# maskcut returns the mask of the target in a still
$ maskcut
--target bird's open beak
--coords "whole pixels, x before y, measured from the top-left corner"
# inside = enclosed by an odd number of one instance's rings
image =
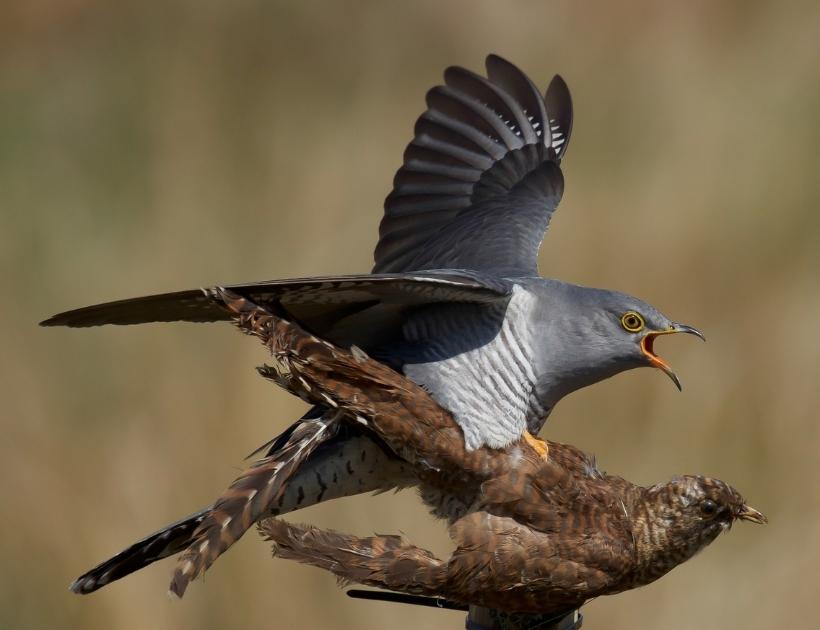
[[[767,524],[769,519],[763,514],[750,506],[743,504],[736,514],[736,518],[742,520],[748,521],[759,524]]]
[[[643,353],[651,365],[660,369],[666,373],[680,391],[682,389],[681,382],[677,376],[666,362],[654,353],[654,340],[659,336],[677,333],[685,333],[694,335],[705,341],[705,337],[702,332],[695,328],[687,325],[674,323],[668,329],[660,331],[651,331],[645,334],[640,343],[641,349]]]

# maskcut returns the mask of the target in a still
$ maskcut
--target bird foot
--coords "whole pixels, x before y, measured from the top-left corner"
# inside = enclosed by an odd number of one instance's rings
[[[544,459],[548,459],[549,447],[546,442],[534,436],[527,431],[525,431],[523,436],[525,440],[533,450],[535,450],[538,455]]]

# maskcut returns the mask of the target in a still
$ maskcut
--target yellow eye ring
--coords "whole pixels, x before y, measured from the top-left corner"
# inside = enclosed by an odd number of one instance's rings
[[[639,313],[632,311],[627,311],[621,318],[621,323],[624,329],[629,332],[634,333],[640,332],[645,326],[645,322],[643,318]]]

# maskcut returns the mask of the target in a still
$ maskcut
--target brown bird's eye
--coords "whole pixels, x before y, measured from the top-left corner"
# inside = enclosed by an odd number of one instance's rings
[[[633,333],[641,331],[644,328],[645,324],[643,317],[635,311],[627,311],[621,318],[621,323],[624,329]]]
[[[702,502],[700,506],[702,515],[707,518],[713,517],[717,514],[718,510],[718,505],[712,500],[707,499]]]

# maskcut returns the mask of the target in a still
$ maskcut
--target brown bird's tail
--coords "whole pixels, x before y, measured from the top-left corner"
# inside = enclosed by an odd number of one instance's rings
[[[299,468],[318,446],[334,436],[338,426],[333,417],[324,417],[304,420],[297,425],[285,445],[274,454],[256,461],[239,476],[215,503],[195,530],[185,551],[180,556],[168,591],[181,598],[189,583],[210,567],[216,559],[234,543],[259,519],[277,505],[281,505],[288,482]]]
[[[356,427],[342,427],[337,435],[320,442],[314,440],[312,448],[296,449],[294,439],[301,435],[309,440],[313,433],[300,428],[300,424],[312,418],[303,418],[270,444],[264,458],[252,464],[239,478],[243,485],[271,486],[282,483],[283,490],[278,499],[265,509],[263,516],[280,515],[325,501],[366,492],[379,492],[414,485],[415,478],[406,463],[398,459],[383,445]],[[74,581],[70,590],[80,594],[87,594],[162,559],[202,544],[201,527],[214,509],[211,505],[146,537],[88,571]],[[238,519],[245,514],[246,502],[238,500],[233,502],[221,502],[221,510],[234,509],[237,513],[223,514],[219,524],[229,515]],[[292,460],[277,467],[276,461],[295,453],[304,458],[300,464]],[[223,498],[234,492],[230,489]],[[290,476],[285,482],[282,476]],[[234,532],[235,537],[243,532]]]
[[[306,525],[294,525],[273,517],[262,522],[259,527],[261,533],[274,543],[274,556],[293,560],[327,570],[335,574],[342,584],[357,583],[406,593],[431,596],[438,596],[445,585],[447,574],[447,563],[437,558],[430,552],[409,543],[402,536],[384,535],[362,538],[330,530],[321,529]]]
[[[336,420],[334,411],[317,418],[304,418],[292,428],[285,443],[276,447],[272,454],[255,462],[238,477],[202,519],[179,558],[169,590],[181,598],[189,583],[202,573],[255,523],[263,517],[283,514],[325,501],[367,492],[380,492],[412,486],[417,482],[413,471],[376,438],[355,427],[342,425]]]

